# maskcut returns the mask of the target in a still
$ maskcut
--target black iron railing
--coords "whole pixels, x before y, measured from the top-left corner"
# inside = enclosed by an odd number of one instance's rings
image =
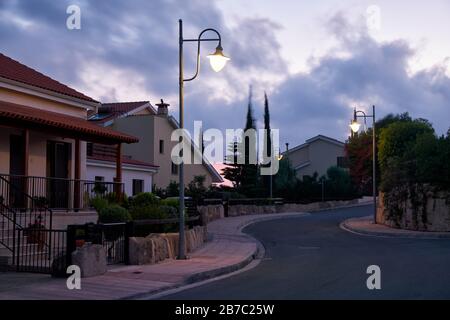
[[[55,210],[81,210],[91,208],[91,200],[96,197],[107,198],[123,192],[124,187],[122,183],[112,182],[99,182],[95,181],[44,177],[0,174],[0,178],[6,182],[5,187],[0,191],[0,195],[7,206],[21,210],[27,210],[31,205],[31,201]]]
[[[20,228],[16,230],[17,236],[14,264],[17,271],[25,272],[50,273],[57,275],[64,274],[67,266],[67,256],[66,244],[67,230],[54,230],[34,227],[32,228]]]

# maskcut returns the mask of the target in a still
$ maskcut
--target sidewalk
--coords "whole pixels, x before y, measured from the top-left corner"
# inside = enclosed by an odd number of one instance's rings
[[[86,300],[121,299],[135,299],[145,297],[165,291],[233,272],[244,267],[257,257],[260,245],[257,240],[241,232],[242,228],[249,224],[259,221],[277,219],[295,216],[304,216],[308,213],[284,213],[280,214],[266,214],[242,216],[217,220],[208,225],[208,231],[213,239],[191,254],[189,260],[169,260],[153,265],[129,266],[116,266],[103,275],[89,278],[82,278],[81,285],[81,290],[68,290],[66,286],[66,279],[56,279],[46,275],[19,273],[0,273],[0,299],[51,299],[81,299]]]
[[[388,237],[406,238],[425,239],[450,239],[450,232],[434,232],[414,231],[401,229],[397,229],[389,227],[385,225],[373,223],[373,216],[366,216],[368,217],[353,218],[346,220],[339,225],[343,229],[357,234],[369,236]]]

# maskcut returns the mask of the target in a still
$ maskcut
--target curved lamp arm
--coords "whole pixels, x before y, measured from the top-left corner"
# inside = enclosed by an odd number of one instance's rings
[[[198,76],[200,67],[200,47],[201,41],[218,41],[218,47],[222,48],[221,47],[221,38],[220,33],[216,30],[212,28],[209,28],[205,29],[199,34],[198,39],[190,40],[182,40],[185,41],[197,41],[198,45],[197,58],[197,63],[195,75],[190,78],[186,79],[183,79],[184,82],[190,81],[195,79]],[[201,39],[202,35],[207,31],[211,31],[216,33],[218,37],[217,39]]]

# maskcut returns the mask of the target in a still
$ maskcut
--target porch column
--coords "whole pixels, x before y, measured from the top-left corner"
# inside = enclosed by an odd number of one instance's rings
[[[122,193],[121,185],[122,179],[122,144],[118,142],[116,150],[116,173],[115,182],[118,184],[115,184],[115,192],[118,199],[119,200],[121,199]]]
[[[74,176],[75,180],[74,187],[74,206],[73,204],[74,209],[78,209],[81,208],[81,191],[82,193],[80,180],[81,178],[81,147],[80,140],[76,138],[75,143],[74,169],[75,171]]]
[[[29,131],[30,130],[26,129],[23,132],[24,153],[23,174],[25,178],[24,185],[23,184],[24,192],[24,193],[28,194],[29,190],[29,183],[28,179],[29,173]]]

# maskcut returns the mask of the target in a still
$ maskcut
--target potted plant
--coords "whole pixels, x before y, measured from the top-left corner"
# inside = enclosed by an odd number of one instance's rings
[[[42,222],[42,218],[43,217],[39,216],[38,217],[33,223],[29,223],[28,227],[25,230],[25,234],[27,237],[27,243],[32,244],[37,244],[38,246],[38,250],[41,250],[44,246],[45,245],[47,236],[45,232],[45,226]]]

